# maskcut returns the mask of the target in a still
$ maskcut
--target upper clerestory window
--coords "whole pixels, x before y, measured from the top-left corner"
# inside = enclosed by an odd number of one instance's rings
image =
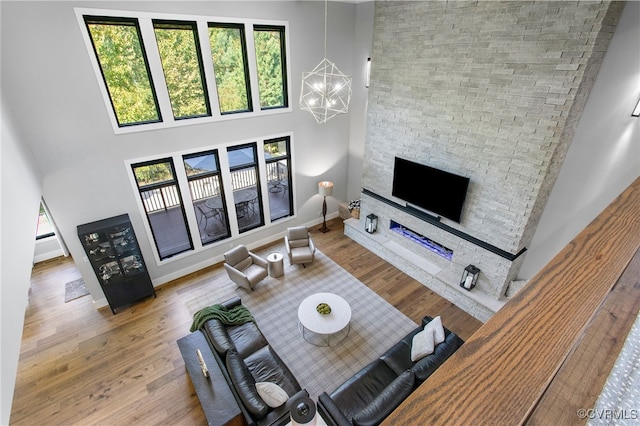
[[[162,121],[155,91],[152,80],[137,19],[84,16],[85,22],[90,35],[94,51],[100,66],[100,70],[109,94],[110,101],[119,126],[124,126],[149,123]]]
[[[290,111],[287,53],[287,22],[274,21],[136,12],[76,8],[76,13],[90,55],[115,133],[124,133],[275,113]]]

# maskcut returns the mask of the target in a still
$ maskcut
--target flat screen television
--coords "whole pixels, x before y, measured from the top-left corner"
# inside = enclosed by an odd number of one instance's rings
[[[404,159],[395,156],[394,173],[392,191],[393,196],[403,200],[410,204],[459,223],[461,219],[462,210],[466,196],[470,179],[462,176]]]

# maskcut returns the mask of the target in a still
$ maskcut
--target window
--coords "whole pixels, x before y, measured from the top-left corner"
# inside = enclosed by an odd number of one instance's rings
[[[174,118],[179,119],[206,116],[210,116],[210,110],[205,81],[196,24],[195,22],[182,22],[153,20],[155,34],[171,104]]]
[[[227,113],[251,111],[252,107],[249,80],[245,35],[243,25],[227,24],[215,24],[209,23],[209,38],[216,79],[217,90],[221,114]]]
[[[289,137],[284,137],[264,141],[264,152],[267,174],[267,178],[269,197],[270,217],[272,221],[286,217],[291,216],[293,211],[293,200],[291,188],[292,180],[290,161]]]
[[[132,188],[138,195],[140,212],[147,218],[145,226],[149,239],[153,240],[154,252],[158,264],[180,253],[197,252],[204,248],[294,215],[292,188],[293,182],[291,145],[292,135],[283,135],[251,141],[242,141],[216,148],[212,147],[194,152],[171,153],[162,157],[128,161]]]
[[[185,214],[176,176],[172,158],[166,158],[143,163],[131,164],[136,183],[153,236],[160,259],[166,259],[177,254],[194,249],[188,228]]]
[[[286,80],[285,65],[284,27],[264,26],[255,25],[254,28],[254,38],[257,62],[261,109],[284,107],[288,106],[287,84]]]
[[[203,245],[230,237],[230,230],[221,175],[218,164],[219,164],[217,150],[213,151],[182,156],[189,186],[191,198],[198,223],[200,238]]]
[[[108,91],[111,104],[119,127],[123,126],[162,121],[153,84],[151,78],[137,19],[95,17],[85,16],[85,23],[91,38],[94,51],[100,66],[101,74]]]
[[[51,222],[44,206],[41,201],[40,206],[38,220],[36,236],[36,240],[46,238],[55,235],[53,224]]]
[[[258,169],[256,143],[241,145],[228,148],[227,151],[233,191],[233,198],[235,206],[238,223],[239,232],[242,233],[254,228],[264,225],[264,218],[262,212],[262,204]]]
[[[283,21],[257,21],[246,18],[232,18],[75,8],[76,15],[115,133],[123,133],[213,122],[222,120],[291,111],[288,90],[288,65],[286,59],[287,33],[288,23]]]

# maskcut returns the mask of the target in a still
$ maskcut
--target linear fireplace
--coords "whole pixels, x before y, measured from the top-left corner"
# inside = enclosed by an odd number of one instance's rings
[[[410,229],[395,221],[391,220],[390,223],[390,229],[395,232],[417,243],[431,251],[449,260],[452,260],[454,251],[446,247],[441,244],[430,239]]]

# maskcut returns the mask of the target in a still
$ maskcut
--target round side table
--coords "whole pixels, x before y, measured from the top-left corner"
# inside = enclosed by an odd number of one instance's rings
[[[268,265],[268,272],[271,277],[281,277],[284,273],[284,268],[283,255],[278,252],[274,252],[269,254],[266,258]]]

